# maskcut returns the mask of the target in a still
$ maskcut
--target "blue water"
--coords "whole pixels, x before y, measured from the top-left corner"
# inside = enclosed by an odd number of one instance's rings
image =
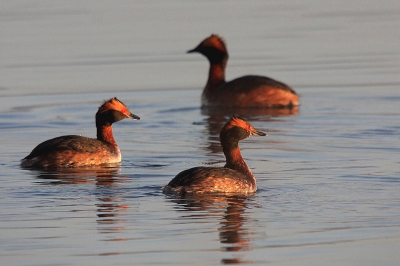
[[[275,1],[183,2],[179,1],[132,3],[85,1],[52,2],[19,0],[0,4],[0,45],[6,53],[0,54],[0,155],[1,179],[0,253],[2,265],[207,265],[233,264],[272,265],[397,265],[400,258],[398,251],[400,240],[400,187],[399,64],[398,36],[400,5],[395,1]],[[199,165],[223,165],[224,159],[218,140],[219,131],[231,113],[200,110],[200,97],[207,75],[207,60],[199,55],[184,53],[212,33],[220,33],[226,40],[230,54],[227,73],[228,80],[246,74],[268,75],[292,86],[301,96],[301,108],[290,113],[253,112],[237,111],[257,128],[267,133],[268,137],[252,137],[240,143],[243,155],[256,177],[259,189],[255,195],[243,197],[227,197],[217,196],[181,198],[162,195],[161,187],[182,170]],[[95,137],[94,115],[102,101],[116,95],[141,121],[125,120],[114,124],[114,134],[123,155],[121,166],[78,171],[48,172],[20,169],[19,160],[25,156],[40,142],[59,135],[74,134]]]

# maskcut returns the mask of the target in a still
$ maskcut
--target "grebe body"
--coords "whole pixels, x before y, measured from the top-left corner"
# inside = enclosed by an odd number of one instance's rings
[[[190,194],[215,193],[228,193],[243,194],[256,192],[257,187],[256,180],[250,169],[245,162],[242,157],[238,143],[239,141],[252,135],[265,136],[266,134],[257,130],[249,123],[244,119],[234,116],[227,122],[221,131],[220,136],[221,143],[226,159],[226,163],[224,167],[196,167],[182,171],[177,175],[163,188],[165,193]]]
[[[21,167],[28,168],[55,168],[76,167],[97,165],[115,163],[121,162],[121,152],[113,136],[112,129],[112,124],[126,118],[139,119],[139,117],[131,113],[127,107],[120,101],[116,98],[112,98],[103,103],[96,114],[97,139],[94,139],[76,135],[69,135],[57,137],[43,142],[36,146],[28,156],[21,160]]]
[[[188,51],[188,53],[198,52],[205,56],[209,60],[210,66],[208,79],[202,94],[201,102],[203,107],[211,106],[260,108],[293,107],[299,105],[299,98],[295,91],[286,84],[264,76],[249,75],[237,78],[229,82],[225,82],[225,71],[228,59],[228,53],[225,42],[218,35],[212,35],[200,43],[196,48]]]

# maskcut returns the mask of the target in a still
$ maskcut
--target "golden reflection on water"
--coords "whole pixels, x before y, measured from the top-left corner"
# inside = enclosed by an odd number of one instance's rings
[[[251,123],[254,121],[267,123],[279,121],[275,117],[297,116],[299,112],[299,105],[291,108],[218,108],[202,107],[201,111],[206,117],[206,122],[209,135],[209,144],[208,148],[211,153],[222,153],[222,148],[219,139],[219,135],[221,130],[224,125],[232,115],[235,115],[246,119]],[[261,132],[265,130],[264,128],[260,128]]]
[[[221,246],[221,250],[230,254],[233,254],[233,258],[221,258],[221,264],[243,264],[252,263],[252,261],[242,259],[244,252],[252,250],[252,236],[251,227],[246,226],[250,219],[246,212],[249,207],[248,205],[251,200],[251,196],[214,195],[208,194],[204,194],[202,195],[173,196],[172,202],[173,202],[184,208],[177,209],[180,211],[187,212],[193,212],[194,214],[189,216],[196,219],[201,218],[207,219],[210,215],[214,216],[217,215],[221,217],[218,229],[218,235]],[[243,252],[234,254],[241,251]],[[186,220],[188,216],[185,216]]]
[[[53,180],[49,183],[56,184],[71,184],[94,183],[100,185],[108,185],[113,184],[116,179],[122,183],[125,177],[118,174],[121,168],[121,164],[114,164],[111,166],[96,166],[90,167],[68,168],[61,168],[45,170],[37,170],[33,169],[29,171],[35,172],[39,172],[36,177],[39,179],[48,180]]]
[[[249,108],[217,107],[201,107],[201,111],[202,115],[213,117],[219,117],[235,115],[243,116],[248,117],[256,117],[260,116],[265,117],[270,117],[289,116],[298,115],[299,110],[299,106],[295,106],[290,108]]]
[[[97,207],[96,212],[98,218],[96,221],[99,226],[98,228],[99,232],[107,234],[116,232],[120,233],[126,229],[123,225],[126,220],[118,218],[122,213],[126,213],[129,205],[121,203],[122,201],[118,194],[111,189],[117,187],[122,183],[129,182],[128,177],[119,174],[120,168],[120,164],[110,167],[99,166],[91,167],[57,169],[56,171],[40,171],[37,177],[39,179],[50,180],[48,183],[55,185],[78,184],[94,184],[97,190],[106,189],[106,193],[96,193],[98,202],[94,205]],[[124,241],[127,239],[121,238],[113,238],[112,241]]]

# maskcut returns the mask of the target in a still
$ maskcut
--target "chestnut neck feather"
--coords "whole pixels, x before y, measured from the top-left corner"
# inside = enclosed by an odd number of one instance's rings
[[[104,126],[97,127],[97,139],[111,144],[115,144],[116,146],[116,142],[113,136],[112,127],[111,125],[102,125]]]
[[[125,118],[126,118],[126,116],[120,112],[116,110],[109,110],[96,115],[96,116],[97,139],[109,143],[117,145],[116,144],[115,139],[114,139],[112,131],[112,124]]]
[[[213,89],[225,84],[226,83],[225,78],[225,72],[224,67],[222,63],[217,63],[215,64],[210,64],[209,74],[208,79],[206,86],[207,89]]]
[[[234,128],[229,130],[223,134],[221,134],[221,142],[226,159],[226,163],[225,167],[233,169],[246,175],[253,177],[253,175],[251,171],[245,162],[243,158],[238,144],[239,140],[241,140],[248,137],[248,133],[244,129]]]
[[[235,170],[244,174],[247,176],[249,176],[253,177],[253,175],[251,171],[245,162],[241,154],[240,150],[238,146],[235,147],[237,148],[232,148],[228,149],[224,148],[224,153],[226,157],[226,162],[225,167],[228,168]]]
[[[225,78],[225,70],[227,63],[228,58],[228,54],[226,52],[213,48],[207,48],[202,51],[203,55],[205,55],[209,61],[210,65],[209,71],[209,75],[207,83],[206,88],[210,88],[210,89],[218,87],[226,83]]]

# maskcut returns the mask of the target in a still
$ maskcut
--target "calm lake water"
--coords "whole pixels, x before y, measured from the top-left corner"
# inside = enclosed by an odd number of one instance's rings
[[[148,1],[144,2],[68,1],[29,1],[17,0],[0,2],[0,131],[0,178],[1,182],[0,253],[2,265],[209,265],[232,264],[273,265],[398,265],[400,238],[400,48],[400,1],[340,1]],[[182,170],[199,165],[223,165],[224,161],[218,138],[219,130],[232,113],[199,109],[201,91],[206,81],[209,63],[201,55],[184,53],[212,33],[218,33],[226,39],[230,55],[227,73],[228,80],[246,74],[267,75],[291,85],[301,96],[301,107],[293,112],[245,111],[236,109],[235,114],[245,117],[257,128],[268,133],[268,137],[252,137],[241,142],[243,156],[257,178],[259,189],[255,195],[244,197],[228,197],[216,196],[180,198],[162,195],[161,187]],[[19,163],[39,142],[61,135],[74,134],[95,137],[94,115],[102,101],[116,96],[143,120],[124,120],[114,125],[114,133],[123,155],[121,166],[80,171],[49,172],[20,169]]]

